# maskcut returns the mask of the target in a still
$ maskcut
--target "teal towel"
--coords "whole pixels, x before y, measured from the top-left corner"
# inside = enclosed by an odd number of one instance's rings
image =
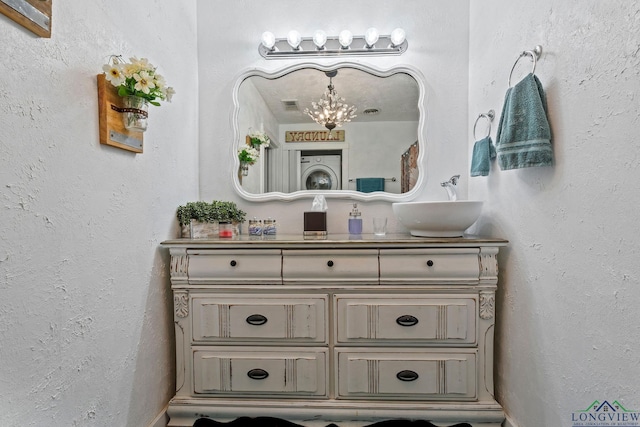
[[[551,166],[553,162],[553,153],[551,143],[551,134],[547,116],[547,108],[545,96],[541,83],[535,75],[529,74],[521,81],[507,91],[497,133],[496,146],[498,162],[502,170],[506,170],[529,167]]]
[[[384,178],[356,178],[356,187],[357,191],[361,192],[368,193],[376,191],[384,191]]]
[[[490,169],[490,161],[496,157],[496,151],[494,146],[490,137],[489,136],[475,142],[473,150],[470,175],[473,177],[476,176],[488,176]]]

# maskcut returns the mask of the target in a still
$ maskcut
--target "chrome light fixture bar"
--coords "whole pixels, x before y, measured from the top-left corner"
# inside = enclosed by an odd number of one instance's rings
[[[353,36],[349,30],[343,30],[339,36],[328,37],[323,31],[319,30],[311,37],[303,37],[295,30],[290,31],[286,38],[276,38],[273,33],[266,31],[262,36],[262,41],[258,48],[260,55],[266,59],[280,59],[323,56],[340,56],[351,55],[355,56],[376,55],[399,55],[405,52],[408,46],[404,30],[397,28],[389,35],[380,35],[375,28],[369,28],[363,36]]]

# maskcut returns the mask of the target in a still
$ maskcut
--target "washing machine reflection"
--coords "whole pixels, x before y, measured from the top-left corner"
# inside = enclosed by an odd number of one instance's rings
[[[338,190],[342,189],[341,169],[342,157],[340,153],[335,151],[310,151],[301,153],[300,162],[300,173],[299,190]]]

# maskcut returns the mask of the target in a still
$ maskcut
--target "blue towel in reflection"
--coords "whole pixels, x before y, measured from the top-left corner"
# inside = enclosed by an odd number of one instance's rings
[[[384,178],[356,178],[356,187],[357,191],[361,192],[368,193],[376,191],[384,191]]]

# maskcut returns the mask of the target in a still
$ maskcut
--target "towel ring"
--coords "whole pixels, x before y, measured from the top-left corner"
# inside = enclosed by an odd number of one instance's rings
[[[521,58],[526,56],[530,56],[533,63],[533,67],[531,73],[535,74],[536,65],[542,51],[542,47],[538,44],[533,50],[523,51],[518,57],[513,65],[509,75],[508,82],[508,87],[511,87],[511,78],[517,64]]]
[[[476,120],[473,128],[473,132],[474,140],[479,140],[476,136],[476,129],[478,122],[481,118],[484,118],[488,120],[489,124],[487,136],[485,138],[490,136],[491,134],[491,125],[493,120],[495,116],[495,112],[494,110],[490,110],[486,113],[480,113]]]

